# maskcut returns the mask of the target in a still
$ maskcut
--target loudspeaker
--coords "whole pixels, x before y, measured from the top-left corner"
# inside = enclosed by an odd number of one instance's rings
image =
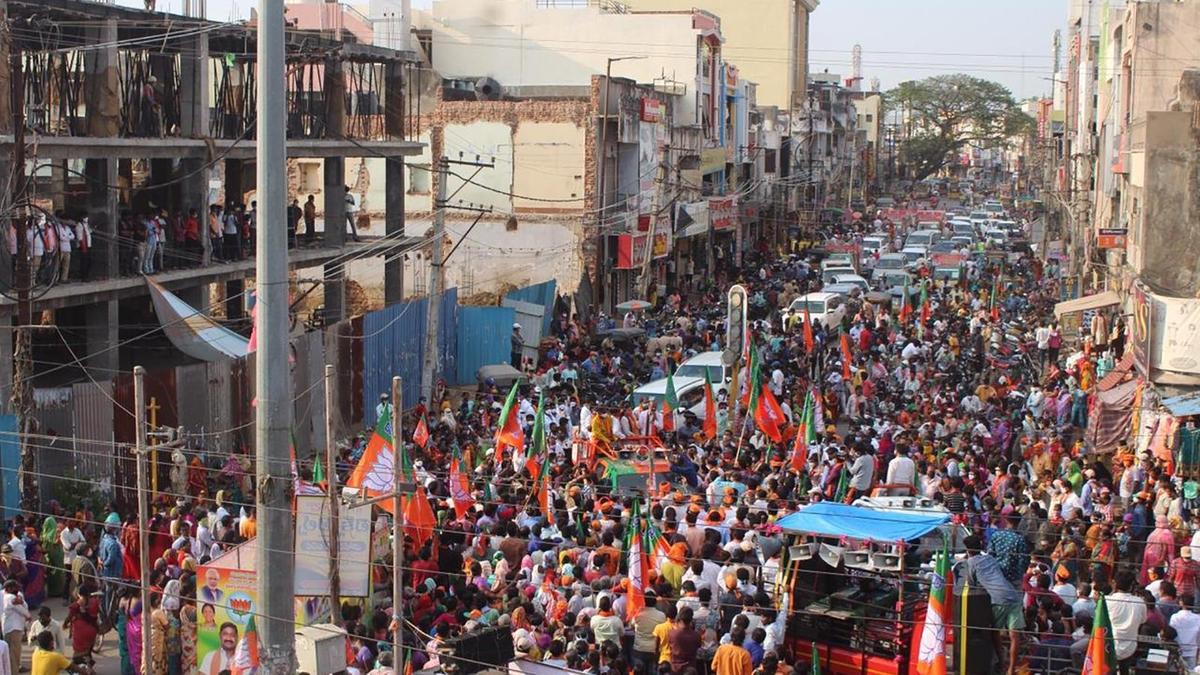
[[[443,644],[442,649],[448,656],[443,657],[443,664],[452,665],[455,672],[463,674],[475,673],[490,667],[502,666],[512,660],[515,656],[512,634],[507,628],[496,627],[482,630],[477,630]]]

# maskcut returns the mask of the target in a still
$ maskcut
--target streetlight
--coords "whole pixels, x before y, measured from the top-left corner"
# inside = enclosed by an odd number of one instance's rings
[[[609,114],[608,111],[612,63],[620,61],[645,59],[647,56],[623,56],[619,57],[608,57],[606,61],[605,82],[597,157],[598,164],[596,192],[597,196],[597,205],[598,233],[602,238],[602,245],[598,248],[601,257],[597,265],[598,292],[602,303],[608,299],[604,293],[604,279],[607,275],[605,264],[609,257],[608,242],[608,236],[602,232],[601,228],[604,224],[605,212],[605,197],[604,190],[606,133]]]

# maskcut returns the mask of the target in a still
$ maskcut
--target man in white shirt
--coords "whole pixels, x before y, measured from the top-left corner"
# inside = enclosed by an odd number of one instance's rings
[[[1115,584],[1117,591],[1109,596],[1106,603],[1112,627],[1117,660],[1122,662],[1132,659],[1137,651],[1139,629],[1145,621],[1147,609],[1145,601],[1139,596],[1131,593],[1136,580],[1132,571],[1124,570],[1117,574]]]
[[[916,463],[907,456],[907,447],[899,444],[896,448],[896,456],[889,461],[885,482],[890,485],[910,485],[915,491],[916,471]],[[904,496],[914,493],[898,488],[893,488],[888,491],[893,495]]]
[[[69,519],[64,523],[64,527],[60,534],[60,543],[62,547],[64,555],[64,566],[70,568],[78,554],[79,550],[87,540],[75,521]]]
[[[68,280],[69,276],[71,254],[72,248],[71,243],[75,238],[74,229],[70,224],[59,220],[55,224],[59,247],[59,278],[62,282]]]
[[[19,527],[12,527],[10,540],[6,543],[11,549],[11,556],[24,562],[26,561],[26,554],[25,545],[21,538]]]
[[[4,585],[3,595],[0,599],[0,629],[8,646],[10,669],[13,674],[19,672],[21,664],[22,645],[28,623],[31,615],[20,590],[20,584],[14,580],[9,579]]]
[[[1197,665],[1197,656],[1200,649],[1200,615],[1193,610],[1195,599],[1195,595],[1185,594],[1179,597],[1181,608],[1171,617],[1169,625],[1177,631],[1176,641],[1180,648],[1181,656],[1188,668],[1194,669]]]
[[[54,641],[54,651],[65,653],[67,647],[61,622],[53,619],[51,609],[47,606],[42,606],[39,610],[37,619],[30,623],[27,632],[27,643],[34,646],[38,635],[45,631],[50,633]]]
[[[351,232],[352,238],[356,242],[360,240],[356,227],[357,217],[360,209],[357,195],[352,192],[349,186],[345,186],[345,204],[346,219]]]

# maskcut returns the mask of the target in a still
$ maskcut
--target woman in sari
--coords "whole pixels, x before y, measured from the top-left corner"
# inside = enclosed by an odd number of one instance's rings
[[[30,610],[37,610],[46,599],[46,585],[47,573],[45,556],[41,549],[40,542],[35,538],[28,538],[26,545],[26,566],[28,570],[28,574],[25,580],[23,592],[26,604]]]
[[[196,607],[190,603],[183,606],[179,614],[181,650],[181,671],[188,675],[194,672],[197,666],[197,651],[196,638],[197,634]]]
[[[52,516],[47,516],[43,522],[41,534],[41,545],[46,557],[47,569],[47,590],[50,597],[64,597],[66,593],[66,574],[64,570],[64,555],[56,519]]]
[[[142,634],[143,626],[142,621],[143,611],[140,599],[134,598],[129,601],[127,612],[127,617],[125,633],[125,644],[129,657],[129,662],[133,673],[141,673],[143,656],[142,651]]]
[[[194,457],[188,467],[187,472],[187,490],[189,495],[194,498],[198,498],[204,496],[206,492],[206,487],[205,468],[199,457]]]
[[[116,618],[116,629],[118,640],[118,648],[120,661],[121,675],[136,675],[132,664],[131,653],[129,647],[129,608],[133,600],[130,596],[120,598]]]

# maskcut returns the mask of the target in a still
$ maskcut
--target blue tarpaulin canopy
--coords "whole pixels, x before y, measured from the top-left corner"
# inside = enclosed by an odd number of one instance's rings
[[[948,522],[950,518],[948,514],[924,513],[879,510],[828,502],[820,502],[805,507],[780,519],[777,523],[782,530],[789,533],[878,541],[909,541],[916,540]]]

